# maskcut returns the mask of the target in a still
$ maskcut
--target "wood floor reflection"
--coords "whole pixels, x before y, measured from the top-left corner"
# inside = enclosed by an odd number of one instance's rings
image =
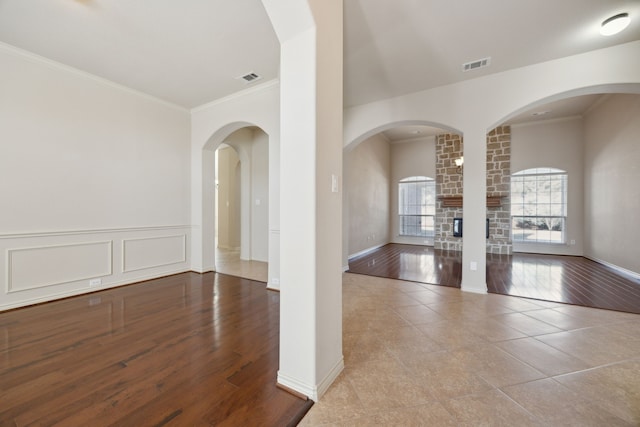
[[[518,253],[511,256],[488,254],[487,259],[487,287],[489,292],[556,302],[635,313],[640,313],[640,280],[632,277],[623,275],[605,266],[582,257],[527,254]],[[383,247],[349,261],[349,272],[454,287],[460,287],[461,280],[462,258],[461,252],[435,250],[431,247],[395,244],[388,244]]]
[[[0,425],[135,426],[185,425],[248,426],[278,426],[295,425],[312,403],[298,398],[276,387],[279,340],[279,293],[266,290],[266,284],[213,273],[184,273],[176,275],[16,310],[0,313]]]

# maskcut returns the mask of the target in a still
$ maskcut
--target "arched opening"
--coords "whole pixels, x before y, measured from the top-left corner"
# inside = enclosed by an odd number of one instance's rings
[[[510,209],[504,219],[514,254],[506,267],[504,257],[487,252],[487,284],[490,292],[587,305],[571,295],[566,282],[571,276],[571,266],[563,266],[565,261],[573,259],[557,255],[570,255],[599,269],[614,269],[623,276],[640,278],[640,263],[635,255],[635,243],[640,236],[636,228],[629,227],[640,208],[636,183],[640,180],[640,171],[637,167],[640,157],[637,141],[640,134],[640,83],[589,87],[559,94],[532,103],[508,115],[497,127],[508,129],[510,143],[508,155],[509,168],[503,170],[510,188],[509,196],[503,198],[502,204]],[[583,293],[593,295],[594,306],[605,307],[599,304],[598,292],[613,292],[610,288],[589,282],[588,277],[578,280],[584,288]],[[509,286],[503,287],[498,284],[503,278],[501,272],[510,272]],[[519,272],[528,273],[527,286]],[[549,267],[552,263],[556,266],[553,275]],[[528,254],[541,254],[538,258]]]
[[[202,231],[203,247],[209,247],[210,251],[203,251],[206,265],[210,265],[212,270],[222,273],[267,282],[268,278],[269,242],[269,136],[258,127],[244,124],[231,125],[219,131],[210,138],[203,151],[203,224]]]
[[[460,286],[460,275],[441,275],[437,265],[442,251],[453,249],[453,244],[461,239],[452,237],[452,221],[462,206],[454,209],[444,206],[441,197],[462,196],[462,171],[454,162],[463,155],[462,136],[451,127],[424,121],[403,121],[377,127],[346,145],[344,160],[345,180],[344,203],[344,268],[354,272],[439,284],[443,281],[452,286]],[[381,260],[388,262],[387,266],[380,264]]]
[[[222,144],[216,151],[215,176],[216,187],[215,200],[216,210],[215,214],[216,268],[219,273],[232,274],[232,268],[240,262],[240,253],[242,245],[241,238],[242,199],[241,166],[240,158],[234,148],[226,144]]]

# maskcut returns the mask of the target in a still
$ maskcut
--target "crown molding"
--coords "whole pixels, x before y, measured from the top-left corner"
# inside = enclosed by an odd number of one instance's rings
[[[106,86],[128,93],[182,112],[189,112],[189,109],[177,104],[173,103],[143,92],[76,68],[47,58],[28,51],[0,41],[0,50],[11,55],[25,59],[29,61],[43,65],[49,68],[70,73],[82,78],[87,79]]]
[[[250,94],[268,89],[279,84],[279,80],[280,79],[276,78],[262,83],[234,93],[230,95],[214,100],[193,108],[190,110],[192,114],[200,112],[221,104],[223,104],[232,100],[246,96]]]

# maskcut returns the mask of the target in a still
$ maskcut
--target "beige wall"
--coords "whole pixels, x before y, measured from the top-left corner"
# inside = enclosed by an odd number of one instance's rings
[[[584,239],[583,234],[583,206],[584,202],[583,177],[583,120],[579,117],[544,121],[512,126],[512,144],[511,173],[535,167],[552,167],[567,171],[568,177],[568,194],[566,244],[529,244],[513,242],[513,252],[520,252],[582,255]],[[571,245],[571,240],[575,240],[575,244]]]
[[[389,242],[390,202],[390,182],[391,178],[390,149],[389,144],[383,136],[377,135],[361,143],[352,151],[345,155],[345,172],[347,179],[346,194],[349,212],[348,223],[349,245],[347,253],[351,256],[375,247],[383,245]]]
[[[218,222],[218,246],[224,248],[240,249],[240,259],[268,262],[269,246],[269,136],[258,127],[245,127],[234,132],[225,139],[225,143],[219,151],[220,170],[218,172],[219,188],[218,197],[225,196],[217,202],[220,215]],[[231,168],[236,168],[234,177]],[[234,191],[233,195],[227,192]]]
[[[391,144],[391,181],[390,185],[391,195],[390,200],[391,204],[390,211],[390,229],[391,233],[390,240],[394,243],[401,243],[427,245],[433,245],[433,238],[426,239],[422,237],[399,236],[398,203],[398,184],[401,179],[413,176],[426,176],[435,179],[436,175],[435,137],[422,138],[400,141]]]
[[[269,144],[268,135],[259,129],[255,129],[253,133],[253,138],[251,146],[251,206],[250,210],[251,214],[251,259],[266,262],[268,261],[269,216]]]
[[[587,115],[585,121],[585,256],[640,274],[640,251],[637,246],[640,241],[640,227],[638,227],[638,216],[640,212],[640,116],[640,95],[610,95]]]
[[[240,217],[241,213],[240,208],[240,163],[239,158],[235,150],[230,147],[221,147],[218,151],[217,179],[218,181],[218,247],[229,249],[236,249],[240,248]]]

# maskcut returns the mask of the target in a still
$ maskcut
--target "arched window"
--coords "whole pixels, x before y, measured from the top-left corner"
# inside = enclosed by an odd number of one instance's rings
[[[435,190],[435,183],[434,179],[424,176],[414,176],[400,180],[399,185],[399,234],[405,236],[432,237],[434,234],[434,226],[435,204],[436,197]]]
[[[514,242],[565,243],[565,236],[567,209],[567,172],[562,170],[553,168],[533,168],[514,173],[511,177],[511,202],[512,238]]]

